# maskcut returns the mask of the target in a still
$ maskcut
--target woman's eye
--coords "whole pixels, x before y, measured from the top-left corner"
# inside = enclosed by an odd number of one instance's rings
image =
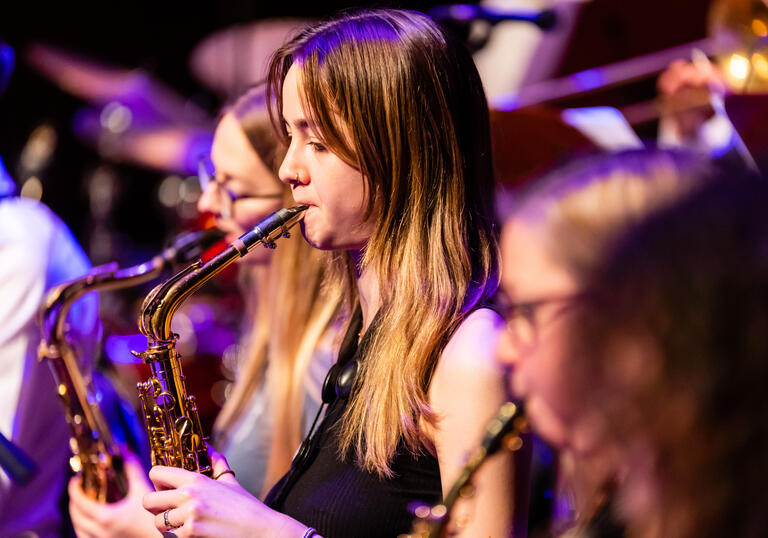
[[[326,147],[322,144],[318,142],[309,141],[308,145],[311,146],[314,151],[318,152],[322,152],[326,151]]]

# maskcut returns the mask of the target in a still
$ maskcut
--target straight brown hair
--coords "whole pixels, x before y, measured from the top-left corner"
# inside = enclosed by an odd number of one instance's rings
[[[282,83],[293,64],[299,69],[300,93],[306,114],[318,128],[321,141],[336,155],[361,171],[370,197],[365,219],[375,219],[377,226],[365,249],[361,267],[354,267],[348,255],[336,252],[331,282],[352,308],[358,301],[353,272],[368,267],[379,276],[381,305],[378,322],[361,360],[361,370],[341,424],[339,449],[342,456],[353,450],[358,463],[366,470],[389,476],[391,458],[400,446],[414,453],[431,446],[419,422],[437,423],[427,401],[428,384],[445,343],[467,313],[492,295],[498,284],[498,252],[493,220],[494,196],[488,111],[480,79],[469,52],[423,14],[401,10],[366,10],[345,13],[330,21],[306,29],[277,51],[271,63],[268,84],[268,99],[274,124],[286,136],[282,110]]]

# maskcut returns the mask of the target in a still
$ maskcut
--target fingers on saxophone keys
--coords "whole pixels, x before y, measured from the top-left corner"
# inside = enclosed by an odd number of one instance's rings
[[[150,479],[158,490],[177,489],[185,485],[192,484],[204,476],[184,469],[173,467],[155,466],[150,469],[149,476]]]
[[[208,449],[209,455],[211,459],[213,470],[213,478],[218,481],[228,483],[237,483],[235,476],[235,472],[231,469],[225,457],[221,454],[209,446]]]
[[[208,453],[213,467],[214,475],[230,469],[230,467],[225,457],[220,453],[208,445]]]

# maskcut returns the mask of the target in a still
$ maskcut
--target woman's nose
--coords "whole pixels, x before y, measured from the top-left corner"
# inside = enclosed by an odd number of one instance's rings
[[[219,216],[221,212],[221,198],[217,192],[217,186],[211,181],[205,188],[198,199],[197,208],[199,213],[210,213],[216,216]]]
[[[287,151],[283,161],[278,172],[280,181],[292,187],[301,184],[306,184],[308,177],[308,175],[299,161],[292,145]]]
[[[508,366],[513,366],[519,362],[520,358],[519,347],[509,330],[504,330],[498,340],[496,353],[498,362]]]
[[[498,363],[505,367],[507,379],[507,385],[513,397],[522,399],[527,395],[528,391],[528,368],[530,361],[525,360],[526,352],[522,349],[512,333],[507,329],[502,333],[497,344],[496,355]]]

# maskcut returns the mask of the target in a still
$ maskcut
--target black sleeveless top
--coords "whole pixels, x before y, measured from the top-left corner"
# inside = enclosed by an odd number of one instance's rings
[[[392,478],[383,478],[363,470],[354,461],[354,457],[341,458],[338,453],[337,424],[341,419],[347,403],[346,399],[336,398],[328,407],[323,421],[310,443],[308,457],[302,462],[298,462],[270,491],[265,501],[267,505],[315,529],[325,538],[355,537],[390,538],[409,532],[414,517],[408,506],[415,502],[435,505],[442,497],[440,474],[437,459],[426,451],[417,455],[411,455],[405,450],[398,450],[390,466],[394,474]],[[357,337],[363,318],[356,312],[345,337],[339,356],[340,364],[358,358]],[[370,329],[361,341],[361,349],[367,342]]]

